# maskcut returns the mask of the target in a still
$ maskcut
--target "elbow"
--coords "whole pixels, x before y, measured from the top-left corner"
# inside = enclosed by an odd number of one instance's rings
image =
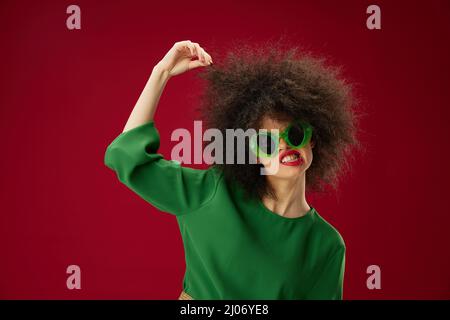
[[[112,170],[116,172],[118,180],[124,184],[128,184],[131,178],[136,167],[133,161],[131,161],[125,152],[120,148],[113,145],[108,146],[104,155],[104,165]]]
[[[109,145],[105,151],[103,161],[105,166],[113,170],[115,170],[115,155],[116,153],[113,146],[112,148],[112,145]]]

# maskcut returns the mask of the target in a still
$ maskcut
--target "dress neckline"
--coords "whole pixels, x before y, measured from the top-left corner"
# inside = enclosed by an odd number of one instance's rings
[[[267,208],[264,204],[260,199],[256,199],[256,201],[261,210],[263,214],[267,214],[270,216],[272,216],[281,220],[294,222],[295,221],[302,221],[307,220],[312,217],[313,214],[315,210],[310,204],[310,209],[303,216],[297,217],[285,217],[278,214]]]

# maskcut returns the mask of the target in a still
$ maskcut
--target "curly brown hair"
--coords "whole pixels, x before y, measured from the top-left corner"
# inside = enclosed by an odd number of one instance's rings
[[[282,42],[276,42],[255,46],[245,43],[237,43],[234,49],[229,50],[225,58],[217,58],[218,54],[212,54],[216,63],[197,74],[200,78],[206,80],[206,88],[200,98],[199,111],[206,127],[219,129],[225,137],[226,128],[246,130],[250,128],[258,129],[263,117],[267,115],[277,120],[302,119],[313,125],[314,159],[306,173],[306,191],[323,192],[326,185],[331,185],[336,191],[340,175],[349,170],[354,147],[362,147],[356,136],[358,115],[355,111],[355,101],[351,85],[340,77],[341,68],[326,65],[323,57],[317,58],[307,52],[300,52],[299,47],[282,48]],[[224,171],[225,178],[231,183],[238,182],[243,188],[248,196],[257,196],[261,198],[265,196],[276,197],[265,176],[260,174],[260,164],[216,164],[212,164]]]

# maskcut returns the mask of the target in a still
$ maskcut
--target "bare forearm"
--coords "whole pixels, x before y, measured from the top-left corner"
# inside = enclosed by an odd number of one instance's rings
[[[137,102],[133,109],[123,130],[123,132],[152,121],[161,95],[167,82],[172,76],[181,74],[185,72],[199,67],[203,67],[212,64],[212,58],[199,44],[188,40],[184,40],[175,43],[169,51],[165,55],[155,66]],[[191,60],[194,56],[198,56],[198,60]]]
[[[153,120],[156,109],[165,86],[170,77],[168,71],[163,69],[157,64],[154,68],[130,115],[126,124],[122,132],[129,130]]]

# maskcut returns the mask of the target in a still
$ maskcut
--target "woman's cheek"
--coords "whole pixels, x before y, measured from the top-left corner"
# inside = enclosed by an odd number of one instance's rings
[[[274,158],[259,158],[259,162],[265,166],[266,167],[273,165],[273,163],[271,163],[278,159]]]
[[[308,167],[312,164],[313,158],[313,154],[312,152],[308,152],[306,155],[306,157],[307,167]]]

